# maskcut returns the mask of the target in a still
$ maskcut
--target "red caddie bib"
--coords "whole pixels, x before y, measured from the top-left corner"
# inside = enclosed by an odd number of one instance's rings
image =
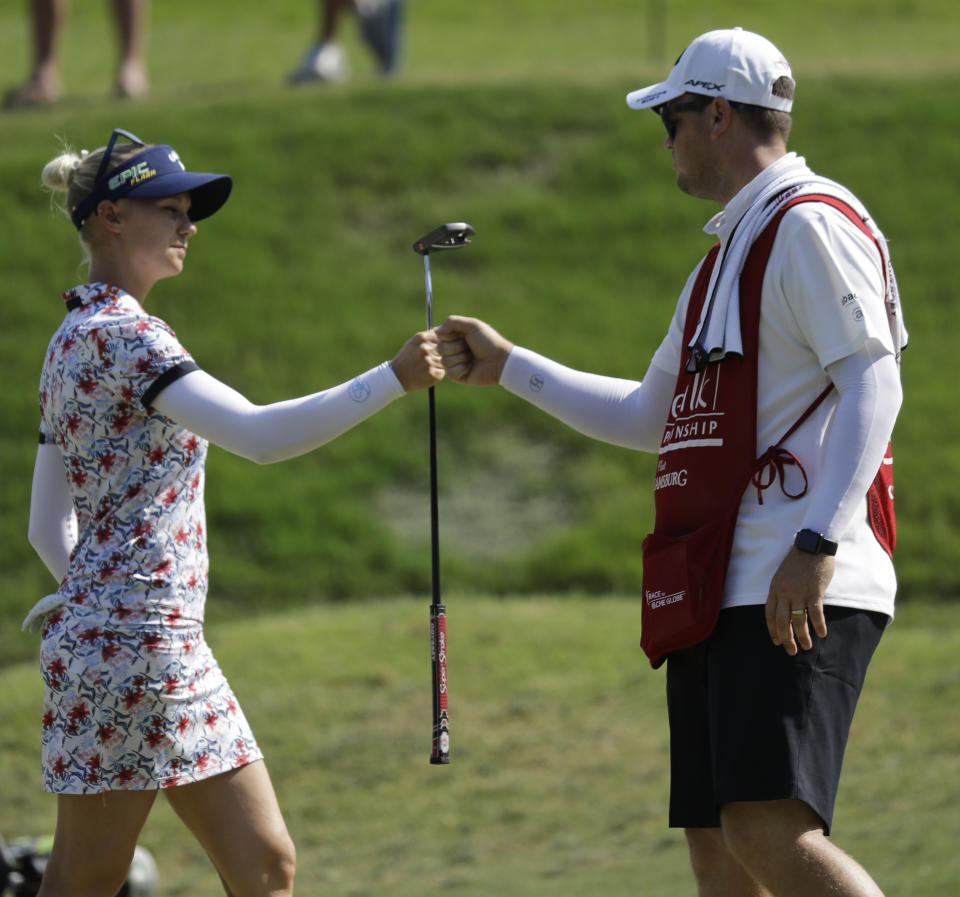
[[[742,356],[731,354],[697,372],[687,372],[685,358],[681,364],[661,443],[654,485],[655,527],[643,544],[643,599],[641,644],[655,668],[673,651],[699,643],[713,632],[720,609],[740,501],[752,480],[760,493],[779,476],[781,487],[790,498],[799,498],[807,489],[791,494],[783,486],[783,465],[803,466],[781,444],[800,426],[833,388],[826,389],[778,442],[756,458],[758,340],[762,284],[777,229],[786,211],[800,202],[823,201],[837,208],[876,242],[876,238],[848,204],[828,195],[806,194],[786,202],[752,245],[742,272],[739,290]],[[895,534],[892,494],[892,458],[889,452],[868,494],[869,521],[881,544],[892,554]],[[685,319],[683,346],[689,345],[696,330],[720,244],[716,244],[706,256],[694,282]]]

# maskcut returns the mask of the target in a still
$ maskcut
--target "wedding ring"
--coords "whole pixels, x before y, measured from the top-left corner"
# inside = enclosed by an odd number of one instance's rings
[[[791,611],[791,615],[806,615],[807,612],[806,609],[797,609]]]

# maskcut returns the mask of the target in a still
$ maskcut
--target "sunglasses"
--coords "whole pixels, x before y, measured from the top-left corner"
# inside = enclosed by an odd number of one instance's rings
[[[660,116],[670,141],[675,140],[679,122],[676,117],[680,113],[690,111],[700,111],[713,102],[713,98],[705,95],[698,95],[694,99],[681,103],[665,103],[656,110]]]
[[[119,136],[121,135],[127,138],[131,143],[145,147],[146,145],[140,138],[125,129],[117,128],[113,132],[109,142],[105,150],[95,178],[95,183],[99,182],[108,169],[113,150]]]
[[[79,230],[88,216],[93,212],[99,202],[106,197],[110,189],[105,180],[105,176],[110,170],[111,157],[119,136],[125,137],[133,144],[146,147],[145,143],[135,135],[128,131],[121,128],[115,128],[103,154],[95,177],[93,190],[72,209],[70,215],[75,227]]]

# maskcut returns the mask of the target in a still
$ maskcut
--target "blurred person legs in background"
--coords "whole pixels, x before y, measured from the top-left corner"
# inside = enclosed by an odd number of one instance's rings
[[[289,74],[288,79],[293,85],[314,82],[341,81],[348,77],[349,71],[344,50],[337,38],[343,16],[355,11],[363,39],[376,58],[379,70],[385,75],[393,74],[398,64],[404,0],[318,0],[318,31],[316,40],[306,51],[298,67]]]
[[[10,107],[50,104],[57,101],[61,94],[61,80],[57,54],[63,25],[67,14],[68,0],[29,0],[29,16],[32,40],[33,61],[30,76],[24,84],[7,92],[3,105]],[[148,82],[143,57],[143,46],[148,0],[109,0],[109,5],[116,25],[119,57],[116,73],[115,89],[118,97],[135,98],[147,92]]]

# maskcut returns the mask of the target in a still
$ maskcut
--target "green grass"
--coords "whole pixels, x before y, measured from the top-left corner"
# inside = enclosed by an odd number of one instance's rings
[[[395,601],[287,612],[258,622],[223,623],[209,627],[208,636],[262,744],[289,828],[298,846],[299,892],[360,896],[386,893],[402,897],[447,891],[471,897],[494,894],[562,897],[651,894],[693,897],[682,834],[665,826],[668,768],[663,671],[652,671],[638,650],[639,604],[632,599],[585,597],[496,601],[458,594],[448,602],[453,760],[449,768],[428,765],[430,712],[426,601]],[[910,605],[888,630],[874,659],[851,736],[834,824],[834,840],[866,865],[886,893],[953,897],[960,870],[955,844],[960,835],[956,705],[960,610]],[[2,835],[38,835],[53,830],[55,799],[40,793],[38,765],[39,676],[30,663],[0,671],[5,723],[0,735],[0,791],[3,795]],[[215,873],[164,801],[159,800],[140,840],[157,858],[163,878],[159,897],[212,897],[220,892]]]

